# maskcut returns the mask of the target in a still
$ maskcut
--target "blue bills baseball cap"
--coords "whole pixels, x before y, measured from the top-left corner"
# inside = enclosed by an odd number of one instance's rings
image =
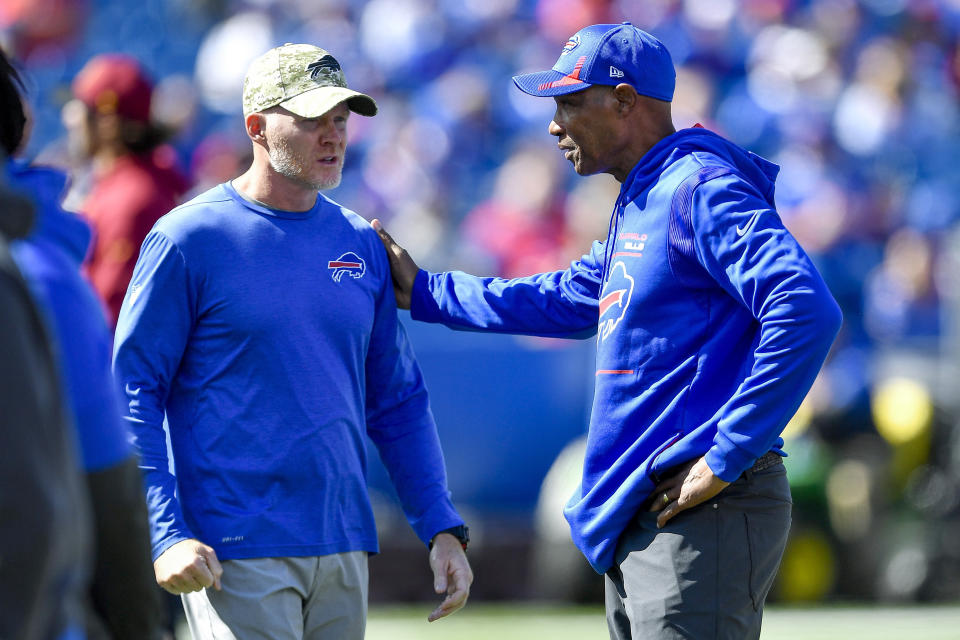
[[[558,60],[551,70],[514,76],[513,81],[520,90],[530,95],[546,97],[561,95],[584,90],[595,84],[615,86],[623,82],[633,86],[637,93],[668,102],[672,101],[676,80],[676,74],[670,54],[659,40],[629,23],[601,24],[585,27],[572,36],[565,44]]]

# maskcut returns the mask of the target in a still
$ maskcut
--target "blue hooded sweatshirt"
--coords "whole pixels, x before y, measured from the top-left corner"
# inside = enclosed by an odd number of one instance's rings
[[[111,341],[102,306],[90,286],[80,275],[80,268],[91,239],[91,230],[80,217],[62,210],[60,204],[67,182],[66,176],[56,169],[30,166],[13,161],[6,169],[10,184],[28,195],[34,203],[36,218],[34,229],[27,237],[13,243],[12,253],[41,309],[45,312],[47,322],[57,343],[58,362],[78,436],[83,468],[89,473],[116,466],[134,454],[120,412],[119,390],[111,371]]]
[[[510,280],[470,276],[462,273],[417,274],[411,305],[413,319],[443,323],[452,328],[559,337],[597,336],[596,387],[581,484],[564,509],[574,541],[597,572],[611,568],[618,539],[666,470],[704,455],[713,473],[731,483],[768,450],[782,453],[780,433],[810,388],[841,324],[840,310],[811,261],[782,224],[774,206],[774,182],[779,167],[698,126],[674,133],[650,149],[625,179],[612,216],[608,237],[566,270]]]

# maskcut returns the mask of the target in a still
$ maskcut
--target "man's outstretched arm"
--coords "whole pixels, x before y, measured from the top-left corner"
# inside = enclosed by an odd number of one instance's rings
[[[599,311],[598,302],[602,281],[604,244],[596,242],[590,252],[565,270],[538,274],[522,278],[509,279],[473,276],[462,272],[429,273],[420,269],[406,251],[394,241],[378,221],[372,223],[385,247],[390,263],[395,294],[400,308],[410,308],[413,319],[444,324],[452,329],[567,338],[585,338],[595,335]]]

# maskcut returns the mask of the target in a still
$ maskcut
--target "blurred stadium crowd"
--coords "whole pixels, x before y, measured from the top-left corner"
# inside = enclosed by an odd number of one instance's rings
[[[604,234],[619,185],[607,175],[578,180],[547,136],[553,103],[528,97],[513,88],[510,75],[551,66],[566,38],[585,24],[628,20],[664,40],[679,70],[674,116],[678,129],[699,122],[781,165],[776,202],[787,226],[813,257],[845,313],[844,327],[824,371],[788,431],[788,465],[796,503],[794,531],[776,595],[791,602],[840,597],[941,600],[960,598],[960,275],[960,46],[960,0],[139,0],[1,0],[0,39],[25,70],[35,121],[28,157],[71,169],[78,201],[85,186],[85,168],[71,151],[60,116],[76,72],[95,54],[118,50],[138,58],[154,78],[153,117],[172,134],[169,143],[197,193],[246,169],[249,149],[240,114],[242,76],[253,57],[282,42],[311,42],[335,53],[353,87],[375,97],[381,108],[376,119],[351,119],[351,150],[336,198],[369,219],[377,216],[424,266],[509,276],[562,268]]]

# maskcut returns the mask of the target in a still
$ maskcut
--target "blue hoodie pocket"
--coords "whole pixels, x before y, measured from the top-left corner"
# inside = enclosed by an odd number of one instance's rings
[[[653,453],[649,467],[649,475],[656,485],[661,481],[660,474],[661,470],[658,464],[661,454],[680,440],[683,435],[683,432],[677,432],[675,435],[662,445]]]

